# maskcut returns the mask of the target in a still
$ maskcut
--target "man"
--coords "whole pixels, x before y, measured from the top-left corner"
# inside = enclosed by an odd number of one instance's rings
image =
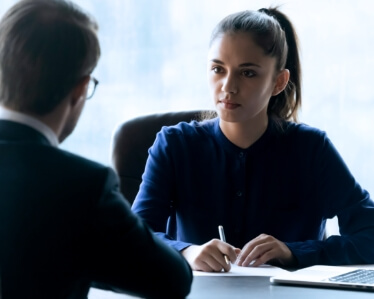
[[[147,298],[183,298],[189,293],[192,279],[191,269],[181,255],[158,240],[136,215],[131,213],[129,205],[119,192],[117,179],[113,171],[109,168],[59,149],[58,145],[73,131],[87,98],[91,96],[98,81],[91,76],[100,55],[95,22],[75,5],[63,0],[23,0],[14,5],[5,15],[0,23],[0,229],[1,286],[4,298],[86,298],[91,284],[98,286]]]

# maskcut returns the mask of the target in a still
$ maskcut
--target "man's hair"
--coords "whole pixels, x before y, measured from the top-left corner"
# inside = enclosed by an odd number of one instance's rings
[[[96,32],[98,27],[95,21],[78,7],[69,1],[61,0],[22,0],[9,9],[0,22],[0,103],[6,107],[22,112],[29,112],[41,115],[51,112],[72,90],[83,78],[91,73],[95,67],[100,56],[100,47]]]

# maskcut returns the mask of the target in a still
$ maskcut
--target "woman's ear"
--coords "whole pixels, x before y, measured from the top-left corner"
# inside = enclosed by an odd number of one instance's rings
[[[288,69],[284,69],[277,74],[275,85],[272,94],[272,96],[275,96],[282,92],[286,87],[288,83],[290,75],[290,73]]]
[[[85,100],[87,91],[88,84],[90,79],[90,76],[85,76],[84,78],[79,81],[79,82],[74,88],[71,93],[71,105],[74,106],[80,101],[83,100]]]

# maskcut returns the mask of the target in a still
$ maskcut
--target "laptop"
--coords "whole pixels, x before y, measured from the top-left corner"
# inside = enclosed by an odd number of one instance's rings
[[[272,284],[301,285],[308,286],[340,288],[357,289],[370,291],[374,291],[374,269],[365,268],[365,265],[359,268],[353,267],[327,266],[316,265],[298,270],[293,272],[290,272],[274,276],[269,279]]]

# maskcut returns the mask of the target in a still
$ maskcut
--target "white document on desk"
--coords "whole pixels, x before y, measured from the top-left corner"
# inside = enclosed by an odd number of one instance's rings
[[[257,267],[244,267],[238,266],[234,264],[231,264],[231,268],[230,272],[211,272],[193,271],[193,275],[196,276],[267,276],[269,277],[281,274],[288,273],[290,272],[281,268],[268,265],[264,265]]]

